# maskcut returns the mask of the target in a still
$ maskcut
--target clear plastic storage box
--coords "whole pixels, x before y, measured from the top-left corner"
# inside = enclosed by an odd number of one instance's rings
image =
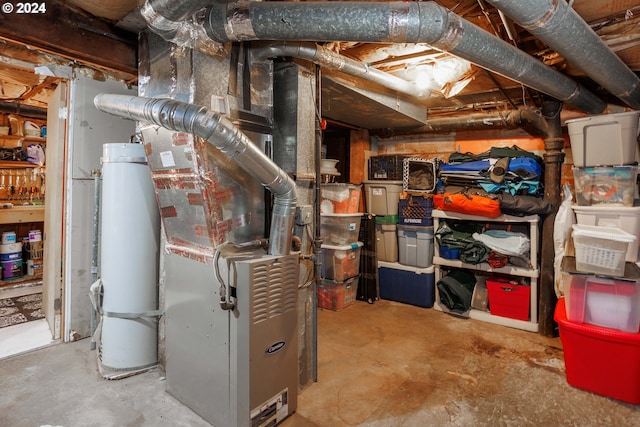
[[[334,213],[338,214],[351,213],[357,213],[359,209],[361,194],[361,188],[359,185],[344,183],[330,183],[321,185],[321,213]]]
[[[592,275],[574,274],[563,272],[562,277],[567,316],[570,321],[590,324],[615,329],[626,332],[637,333],[640,327],[640,284],[634,281],[605,278]]]
[[[361,241],[353,244],[341,246],[323,245],[321,246],[323,254],[323,260],[321,272],[323,278],[329,279],[341,282],[347,279],[359,275],[360,255],[363,244]]]
[[[328,245],[341,246],[351,244],[358,241],[359,232],[362,213],[342,214],[330,214],[321,214],[321,236],[324,243]]]

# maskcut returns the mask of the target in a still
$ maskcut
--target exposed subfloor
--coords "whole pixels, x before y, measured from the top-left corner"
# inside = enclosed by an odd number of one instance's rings
[[[560,340],[478,321],[461,319],[436,311],[383,300],[370,305],[360,301],[341,312],[319,311],[318,382],[306,387],[299,396],[298,411],[283,423],[283,427],[330,426],[611,426],[640,426],[640,408],[570,387],[566,381]],[[0,426],[14,427],[53,426],[209,426],[204,421],[164,391],[166,386],[158,369],[124,379],[107,381],[101,378],[88,339],[76,343],[56,345],[0,361]],[[639,381],[638,377],[620,380]]]

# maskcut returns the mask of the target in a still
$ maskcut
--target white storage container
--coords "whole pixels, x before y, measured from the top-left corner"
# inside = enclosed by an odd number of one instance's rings
[[[573,155],[574,165],[579,167],[623,165],[632,163],[635,161],[640,111],[628,112],[579,118],[566,121]]]
[[[573,154],[573,164],[579,167],[598,166],[627,165],[635,161],[638,132],[638,119],[640,115],[640,111],[633,111],[626,113],[607,114],[598,116],[585,117],[566,121]]]
[[[573,224],[573,237],[576,254],[576,268],[579,272],[583,272],[618,277],[623,277],[624,273],[626,255],[629,244],[636,240],[636,236],[626,232],[618,228],[608,227],[590,226],[578,224]]]
[[[373,180],[364,182],[366,193],[366,205],[368,213],[384,216],[393,215],[398,215],[398,205],[403,187],[403,181],[380,181]]]
[[[610,227],[618,228],[635,236],[640,236],[640,207],[615,207],[598,205],[590,206],[571,205],[576,217],[577,223],[583,225]],[[638,262],[638,251],[640,243],[640,239],[636,239],[635,241],[630,243],[626,254],[625,261],[630,262]]]

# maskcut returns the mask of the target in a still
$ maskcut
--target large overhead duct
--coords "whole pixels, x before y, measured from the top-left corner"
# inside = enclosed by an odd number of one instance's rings
[[[205,31],[213,40],[221,42],[251,40],[291,40],[408,43],[426,43],[438,49],[463,58],[477,65],[514,80],[560,100],[567,102],[588,113],[601,113],[606,109],[606,104],[579,84],[511,45],[463,19],[434,2],[273,2],[226,3],[210,5],[204,24]]]
[[[224,117],[203,107],[189,104],[169,99],[149,98],[122,95],[100,94],[95,97],[94,103],[99,110],[130,119],[157,125],[175,131],[191,133],[209,142],[230,158],[237,162],[239,166],[274,194],[274,201],[269,238],[269,255],[287,255],[290,251],[296,200],[296,190],[295,183],[289,175],[280,168],[243,134],[237,127]]]
[[[517,0],[489,0],[487,1],[516,21],[520,25],[557,52],[573,65],[577,67],[601,86],[633,108],[640,109],[640,79],[626,65],[601,39],[591,28],[565,1],[551,0],[540,0],[532,2],[525,2]]]

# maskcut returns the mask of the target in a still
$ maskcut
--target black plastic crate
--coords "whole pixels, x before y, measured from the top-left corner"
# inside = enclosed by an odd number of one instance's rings
[[[398,204],[398,224],[404,225],[431,226],[433,225],[432,211],[433,207],[433,199],[429,197],[414,196],[409,199],[401,199]]]
[[[403,161],[406,156],[372,156],[369,160],[369,180],[403,180]]]

